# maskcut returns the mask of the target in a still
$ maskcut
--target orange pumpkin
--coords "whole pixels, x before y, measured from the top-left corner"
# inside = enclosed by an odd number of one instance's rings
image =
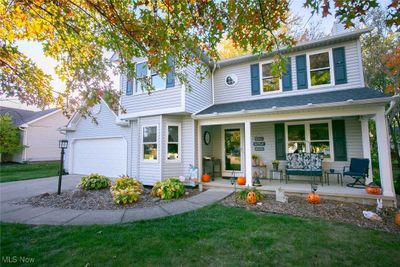
[[[202,182],[210,182],[210,180],[211,178],[209,174],[206,173],[202,175]]]
[[[400,212],[397,212],[395,216],[395,224],[399,225],[400,227]]]
[[[308,202],[308,203],[313,204],[319,204],[320,202],[320,196],[317,194],[313,192],[312,192],[310,193],[309,193],[307,198]]]
[[[240,185],[245,185],[246,184],[246,180],[245,177],[241,176],[237,178],[237,184]]]
[[[250,191],[247,195],[247,203],[250,204],[256,204],[257,200],[256,193],[254,191]]]
[[[379,195],[381,194],[381,188],[378,186],[367,186],[366,185],[365,190],[368,194]]]

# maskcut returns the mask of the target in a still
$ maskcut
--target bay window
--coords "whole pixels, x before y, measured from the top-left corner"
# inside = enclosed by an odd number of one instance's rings
[[[142,138],[143,144],[143,160],[157,160],[158,155],[157,146],[157,126],[146,126],[148,127],[143,127],[143,140]]]
[[[333,145],[331,123],[330,121],[325,121],[321,122],[314,122],[286,123],[287,149],[287,153],[301,153],[305,152],[314,153],[319,153],[323,154],[325,159],[333,159]]]
[[[179,160],[180,158],[180,130],[178,125],[168,125],[167,128],[168,135],[167,146],[167,160]]]
[[[272,62],[268,63],[266,63],[261,65],[261,69],[262,75],[261,74],[262,84],[262,92],[265,93],[276,91],[279,91],[280,89],[279,81],[280,79],[272,74]]]
[[[331,62],[330,53],[329,51],[325,51],[325,52],[314,54],[309,55],[309,74],[311,86],[331,85],[331,79],[332,81],[331,72]]]

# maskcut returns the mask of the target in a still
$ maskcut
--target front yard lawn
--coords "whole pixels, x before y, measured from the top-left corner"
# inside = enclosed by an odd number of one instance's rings
[[[49,162],[45,163],[21,164],[1,164],[0,169],[0,182],[7,182],[14,181],[31,179],[49,177],[58,175],[59,166],[59,162]]]
[[[235,266],[247,265],[266,266],[396,266],[400,261],[400,235],[361,228],[346,224],[314,219],[306,219],[292,216],[257,213],[240,208],[228,207],[219,204],[182,215],[147,221],[115,225],[75,226],[32,226],[1,223],[1,244],[2,266],[6,266],[4,261],[5,257],[17,257],[34,258],[35,264],[50,266],[122,266],[218,266],[224,265]]]

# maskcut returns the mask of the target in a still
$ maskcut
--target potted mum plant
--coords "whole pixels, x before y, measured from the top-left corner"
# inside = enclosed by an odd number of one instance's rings
[[[273,170],[278,170],[279,168],[279,164],[281,163],[277,160],[274,160],[273,162],[272,160]]]
[[[259,158],[257,154],[252,154],[252,166],[258,166],[258,160]]]

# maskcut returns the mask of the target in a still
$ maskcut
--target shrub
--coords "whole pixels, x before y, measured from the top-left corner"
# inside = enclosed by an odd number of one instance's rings
[[[257,201],[261,200],[263,197],[263,196],[260,191],[255,188],[245,188],[240,191],[236,193],[236,197],[237,199],[246,200],[247,198],[248,193],[252,191],[255,192]]]
[[[142,183],[135,179],[128,176],[119,176],[115,181],[112,187],[117,190],[124,189],[129,188],[127,187],[132,187],[135,192],[142,193],[143,191],[143,187]]]
[[[128,187],[124,189],[114,190],[111,191],[113,197],[113,201],[117,204],[130,204],[139,200],[139,195],[140,193],[133,191],[135,190],[131,187]]]
[[[95,173],[89,174],[91,175],[81,177],[80,184],[79,182],[78,187],[84,190],[97,190],[105,188],[108,188],[110,185],[110,179],[105,176]]]
[[[128,176],[122,176],[118,178],[117,178],[112,186],[110,190],[113,198],[113,201],[118,204],[128,204],[139,201],[139,196],[143,191],[143,185],[137,180]]]
[[[185,192],[185,188],[182,182],[178,179],[174,178],[171,178],[161,182],[156,182],[153,187],[151,193],[154,196],[159,197],[166,200],[173,199],[181,197],[184,193]]]

